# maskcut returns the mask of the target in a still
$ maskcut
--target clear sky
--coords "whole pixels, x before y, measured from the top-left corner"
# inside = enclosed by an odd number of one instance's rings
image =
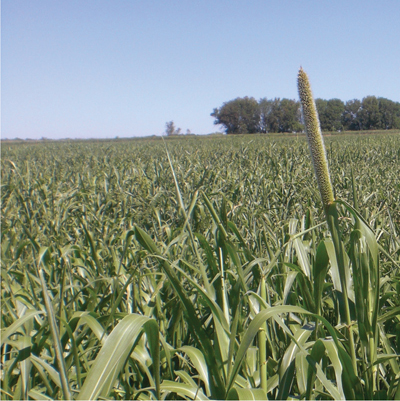
[[[400,102],[400,0],[392,0],[153,0],[1,0],[2,138],[104,138],[161,135],[164,131],[166,122],[171,120],[185,132],[189,128],[194,134],[207,134],[218,130],[210,113],[225,102],[241,96],[297,99],[296,75],[300,66],[308,73],[315,97],[348,100],[373,95]]]

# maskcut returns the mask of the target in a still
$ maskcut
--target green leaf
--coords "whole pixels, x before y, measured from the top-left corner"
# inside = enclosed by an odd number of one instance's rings
[[[335,373],[337,388],[340,394],[340,398],[343,399],[345,398],[344,389],[342,383],[342,378],[343,370],[341,361],[339,357],[338,350],[333,340],[322,340],[326,350],[326,353],[331,362],[334,369]]]
[[[304,274],[310,279],[311,275],[311,268],[307,253],[304,245],[301,239],[297,238],[292,241],[294,242],[293,243],[295,248],[298,261]]]
[[[210,392],[208,380],[208,370],[204,356],[201,351],[191,346],[183,346],[176,350],[183,352],[187,354],[198,373],[200,378],[203,382],[205,384],[207,397],[210,396]]]
[[[1,341],[0,346],[4,344],[4,343],[11,335],[17,333],[19,328],[32,319],[37,315],[44,314],[44,312],[39,311],[30,309],[32,310],[27,310],[24,315],[23,315],[14,322],[7,328],[1,330]]]
[[[238,350],[236,354],[235,362],[230,375],[228,384],[227,389],[229,391],[233,385],[237,374],[242,363],[246,353],[248,349],[251,345],[254,338],[257,334],[260,328],[264,322],[268,319],[272,317],[279,317],[280,314],[285,313],[302,313],[311,314],[300,307],[294,306],[275,306],[261,311],[258,313],[245,332],[243,336]]]
[[[164,380],[161,384],[161,390],[164,392],[170,392],[175,393],[179,396],[184,398],[188,397],[192,399],[207,400],[209,399],[204,394],[202,390],[197,387],[193,387],[193,386],[186,383],[180,383],[168,380]]]
[[[279,384],[279,389],[277,397],[278,400],[287,400],[288,397],[291,389],[294,378],[295,365],[295,361],[293,360],[287,368]]]
[[[314,267],[313,271],[314,275],[314,300],[316,308],[317,308],[316,313],[319,314],[322,294],[323,290],[323,285],[325,281],[328,268],[329,264],[329,258],[324,241],[321,241],[318,246],[316,252]]]
[[[47,400],[52,401],[55,399],[52,397],[50,397],[41,392],[38,391],[34,389],[30,389],[28,392],[29,397],[35,400],[41,401],[43,400]]]
[[[104,346],[104,343],[108,336],[105,332],[103,327],[94,316],[91,315],[91,312],[75,312],[71,320],[74,319],[79,318],[78,324],[76,325],[76,329],[85,324],[89,327],[96,336],[102,343]]]
[[[77,397],[78,400],[88,400],[97,399],[99,396],[107,398],[114,384],[117,377],[122,370],[130,354],[135,343],[144,330],[151,345],[153,363],[153,367],[156,372],[159,368],[159,353],[157,352],[158,344],[155,347],[156,338],[158,338],[158,326],[156,321],[145,316],[132,314],[125,317],[114,329],[108,337],[95,360]]]
[[[61,388],[61,383],[59,374],[56,369],[55,369],[49,364],[41,358],[38,357],[32,354],[31,354],[30,358],[32,363],[39,369],[42,368],[46,371],[51,379],[57,386]]]
[[[298,330],[297,330],[294,336],[296,342],[291,342],[289,346],[286,350],[281,360],[281,365],[279,371],[281,379],[285,373],[294,359],[296,354],[299,350],[299,345],[304,345],[312,333],[314,327],[310,325],[304,327]]]
[[[267,400],[267,396],[265,393],[262,389],[252,388],[241,388],[237,386],[234,386],[229,392],[226,400]]]

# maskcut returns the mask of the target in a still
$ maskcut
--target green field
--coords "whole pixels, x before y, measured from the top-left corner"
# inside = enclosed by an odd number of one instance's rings
[[[1,305],[2,322],[1,399],[285,399],[400,399],[400,133],[383,135],[334,135],[324,138],[335,197],[349,203],[337,203],[348,289],[344,300],[333,241],[327,226],[305,136],[252,135],[131,140],[24,143],[2,142],[1,154]],[[351,327],[346,324],[343,304],[350,305]],[[379,284],[373,281],[378,268]]]

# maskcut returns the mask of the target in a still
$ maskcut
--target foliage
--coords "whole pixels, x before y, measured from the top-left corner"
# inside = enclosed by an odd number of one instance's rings
[[[165,132],[167,136],[178,135],[181,133],[181,128],[177,128],[175,127],[175,123],[172,121],[170,121],[166,123],[166,127]]]
[[[327,101],[322,99],[316,99],[316,103],[317,109],[322,131],[339,131],[343,130],[343,124],[342,117],[345,109],[344,104],[340,99],[331,99]]]
[[[276,98],[273,100],[269,100],[265,98],[259,101],[260,108],[262,111],[262,119],[261,132],[294,132],[301,131],[303,128],[300,119],[299,103],[297,101],[289,99],[282,99]]]
[[[214,124],[225,126],[226,132],[228,134],[243,134],[260,132],[260,110],[257,101],[253,98],[244,97],[246,98],[237,98],[223,104],[221,108],[215,108],[211,116],[216,118]]]
[[[353,99],[346,102],[344,107],[344,111],[342,115],[342,119],[344,127],[349,130],[361,130],[362,128],[361,122],[358,116],[359,111],[362,109],[361,105],[361,101],[357,99]]]
[[[214,124],[223,126],[227,134],[268,133],[300,132],[304,130],[304,127],[300,111],[300,103],[294,100],[277,98],[273,99],[262,98],[258,102],[253,98],[244,97],[225,102],[220,108],[215,108],[211,116],[215,118]],[[320,99],[315,99],[322,131],[363,130],[400,129],[400,103],[383,98],[377,98],[373,96],[367,96],[360,101],[356,99],[350,100],[345,103],[339,99],[332,99],[328,100]]]
[[[367,398],[392,399],[399,396],[400,254],[400,138],[398,134],[377,136],[329,137],[326,146],[335,197],[358,205],[337,202],[337,206],[345,266],[356,285],[350,284],[349,301],[355,346],[357,372],[353,366],[342,308],[338,263],[313,174],[305,138],[271,138],[261,135],[206,138],[196,137],[166,138],[166,148],[161,140],[41,143],[8,143],[1,146],[1,217],[2,399],[63,399],[63,382],[67,383],[73,398],[144,399],[287,399],[291,398],[320,399]],[[65,365],[65,372],[57,364],[57,335]],[[372,266],[379,266],[379,283],[373,284]],[[371,310],[377,311],[375,333],[368,325],[373,316]],[[380,308],[371,309],[375,295]]]

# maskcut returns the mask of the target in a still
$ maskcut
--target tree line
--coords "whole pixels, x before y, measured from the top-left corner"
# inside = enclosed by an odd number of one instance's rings
[[[215,108],[211,114],[215,119],[214,124],[223,126],[227,134],[275,133],[300,132],[304,130],[304,126],[301,113],[300,102],[291,99],[281,98],[269,99],[263,98],[258,101],[252,97],[239,98],[226,102],[219,108]],[[363,130],[375,130],[400,129],[400,103],[382,97],[368,96],[361,100],[355,99],[344,102],[339,99],[316,99],[315,101],[320,121],[322,131]]]

